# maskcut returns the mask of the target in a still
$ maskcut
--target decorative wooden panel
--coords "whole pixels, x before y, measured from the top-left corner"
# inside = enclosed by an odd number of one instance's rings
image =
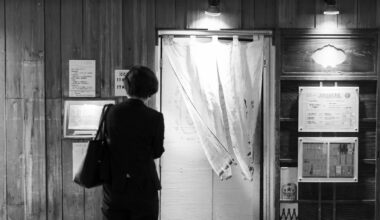
[[[283,75],[294,75],[301,74],[306,75],[325,74],[332,75],[353,74],[358,75],[363,74],[370,75],[368,74],[376,75],[376,62],[377,56],[376,52],[377,44],[377,40],[374,35],[356,36],[339,36],[332,34],[324,35],[303,35],[301,34],[296,37],[295,35],[285,35],[282,39],[281,54],[281,60],[282,66],[281,70]],[[311,57],[315,51],[322,48],[327,45],[331,45],[338,49],[343,50],[346,56],[346,60],[335,67],[324,68],[322,65],[315,63]]]

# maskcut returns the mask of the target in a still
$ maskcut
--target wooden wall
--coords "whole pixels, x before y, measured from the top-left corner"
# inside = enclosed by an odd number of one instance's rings
[[[112,97],[113,69],[124,68],[134,64],[141,64],[154,67],[154,58],[155,32],[157,28],[186,29],[208,28],[199,20],[205,18],[203,11],[207,4],[207,0],[11,0],[0,0],[0,103],[4,103],[0,107],[0,219],[100,219],[98,190],[84,190],[72,183],[72,141],[62,139],[62,113],[63,101],[68,97],[68,59],[97,59],[97,97],[103,98]],[[342,15],[327,17],[321,15],[322,1],[316,0],[222,0],[222,16],[217,20],[223,28],[240,29],[291,27],[300,28],[318,28],[323,26],[324,21],[329,21],[338,28],[374,28],[379,26],[380,0],[338,0]]]

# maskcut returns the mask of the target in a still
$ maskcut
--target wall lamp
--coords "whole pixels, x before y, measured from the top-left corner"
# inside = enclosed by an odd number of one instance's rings
[[[221,14],[220,9],[220,0],[208,0],[208,7],[206,11],[205,10],[205,14],[212,16],[219,16]]]
[[[340,14],[340,13],[337,7],[336,0],[324,0],[325,2],[325,6],[326,4],[325,10],[323,12],[324,15],[336,15]]]

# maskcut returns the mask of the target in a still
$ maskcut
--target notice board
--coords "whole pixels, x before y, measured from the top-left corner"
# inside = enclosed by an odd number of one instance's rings
[[[358,182],[358,139],[355,137],[299,137],[298,156],[298,162],[299,166],[298,173],[298,182]]]
[[[299,87],[299,101],[298,132],[358,132],[359,128],[359,87]]]

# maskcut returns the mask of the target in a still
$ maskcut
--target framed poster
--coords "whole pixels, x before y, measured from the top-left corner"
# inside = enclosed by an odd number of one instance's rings
[[[299,87],[299,109],[298,132],[358,132],[359,128],[359,87]]]
[[[358,139],[355,137],[300,137],[298,143],[298,182],[358,182]]]
[[[116,102],[113,100],[66,100],[64,107],[64,129],[63,127],[64,134],[64,138],[90,138],[94,137],[97,131],[102,110],[104,105],[109,104],[113,104]]]

